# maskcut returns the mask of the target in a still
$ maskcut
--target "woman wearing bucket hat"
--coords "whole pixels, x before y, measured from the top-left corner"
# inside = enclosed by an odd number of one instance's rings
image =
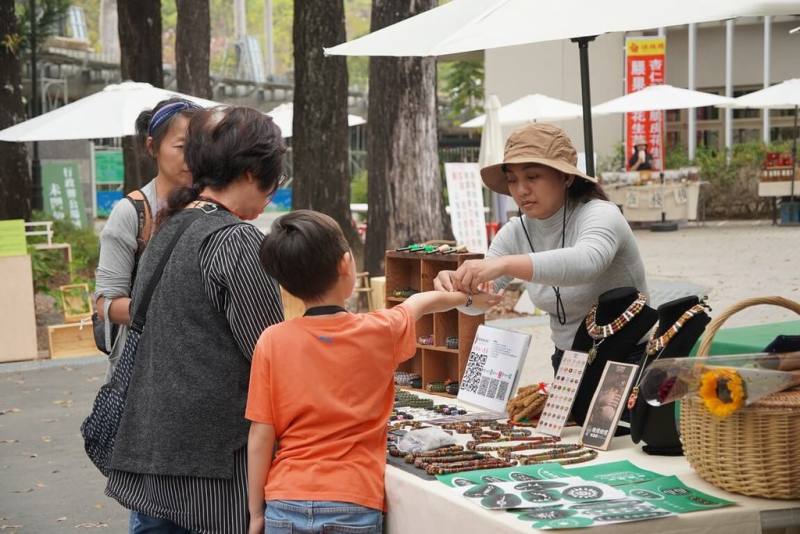
[[[506,141],[503,163],[482,168],[481,173],[484,184],[493,191],[513,197],[520,209],[519,217],[511,219],[495,236],[485,259],[467,261],[456,271],[441,271],[434,282],[435,289],[471,292],[501,290],[516,277],[522,280],[534,305],[550,314],[553,341],[556,348],[552,364],[557,368],[564,350],[570,349],[581,322],[602,293],[614,288],[632,286],[646,293],[647,287],[644,268],[633,232],[617,206],[610,202],[596,180],[576,168],[577,154],[569,138],[563,130],[554,125],[535,123],[519,128]]]
[[[629,160],[628,165],[631,171],[637,171],[652,170],[653,166],[653,155],[647,150],[648,144],[646,140],[642,135],[634,139],[634,150]]]

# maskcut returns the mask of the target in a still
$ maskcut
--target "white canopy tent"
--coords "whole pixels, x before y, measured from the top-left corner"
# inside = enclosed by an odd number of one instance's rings
[[[599,115],[679,109],[689,109],[710,106],[721,106],[732,103],[734,99],[704,92],[665,85],[653,85],[632,93],[611,100],[593,107],[592,114]]]
[[[267,112],[267,113],[280,128],[284,138],[290,138],[293,134],[293,103],[284,103]],[[348,114],[348,126],[351,127],[365,124],[366,120],[358,115]]]
[[[554,40],[571,39],[577,42],[580,53],[585,147],[588,173],[594,175],[588,52],[588,44],[595,36],[610,32],[643,30],[662,27],[751,16],[795,14],[800,12],[800,0],[677,0],[643,3],[639,0],[616,0],[612,2],[599,2],[595,0],[562,0],[558,2],[544,2],[528,0],[454,0],[440,6],[349,42],[325,49],[325,53],[331,55],[389,56],[437,56]]]
[[[500,108],[498,112],[499,123],[503,126],[512,126],[530,122],[563,120],[579,118],[582,114],[582,108],[576,104],[540,94],[530,94],[522,97]],[[487,115],[480,115],[462,124],[461,128],[474,128],[483,127],[486,120]]]
[[[11,142],[73,140],[121,137],[135,134],[135,120],[142,111],[153,107],[160,101],[176,96],[190,100],[203,107],[213,107],[221,104],[213,101],[154,87],[147,83],[128,82],[106,86],[103,90],[56,109],[0,131],[0,141],[7,141]]]

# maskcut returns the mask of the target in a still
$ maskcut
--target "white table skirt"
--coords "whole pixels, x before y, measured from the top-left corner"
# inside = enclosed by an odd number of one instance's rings
[[[628,436],[614,438],[609,451],[601,451],[595,461],[567,467],[576,467],[627,460],[641,468],[666,475],[676,475],[688,486],[713,496],[735,502],[736,506],[707,511],[683,514],[656,520],[593,527],[587,530],[587,534],[638,534],[645,532],[672,534],[760,534],[763,528],[781,528],[800,525],[800,501],[786,501],[751,498],[721,490],[699,478],[683,457],[650,456],[644,453],[639,445],[634,445]],[[385,526],[387,534],[458,534],[512,532],[532,532],[531,522],[517,519],[515,514],[499,511],[485,510],[457,494],[453,489],[438,481],[425,480],[387,464],[385,480],[387,511]],[[567,443],[578,442],[579,428],[566,429],[562,440]],[[454,399],[436,399],[443,403],[454,404]]]

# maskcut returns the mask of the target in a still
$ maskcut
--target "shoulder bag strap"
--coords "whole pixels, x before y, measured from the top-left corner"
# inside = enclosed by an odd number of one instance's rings
[[[141,333],[145,323],[147,310],[154,291],[159,282],[165,267],[179,239],[192,223],[196,221],[203,213],[201,210],[192,210],[181,223],[160,259],[152,277],[149,281],[142,295],[141,301],[137,306],[136,312],[131,323],[131,329],[137,332]]]

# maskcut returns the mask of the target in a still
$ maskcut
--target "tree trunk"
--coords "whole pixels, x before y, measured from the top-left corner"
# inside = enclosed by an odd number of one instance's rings
[[[373,276],[383,272],[384,254],[386,250],[416,242],[444,237],[442,185],[439,169],[438,154],[436,100],[436,64],[433,58],[413,58],[371,57],[369,69],[369,92],[367,136],[368,200],[368,218],[366,248],[366,268]],[[373,0],[371,18],[371,32],[437,6],[437,0]]]
[[[118,24],[120,47],[122,79],[149,83],[156,87],[163,87],[162,33],[161,12],[161,0],[118,0]],[[124,189],[126,193],[139,188],[155,176],[153,163],[138,140],[131,136],[125,136],[122,141],[125,175]]]
[[[31,215],[31,179],[25,143],[0,142],[0,215],[0,219],[22,219],[29,220]],[[22,97],[21,68],[19,49],[0,45],[0,129],[4,129],[25,120],[25,115]],[[4,43],[13,43],[18,31],[14,0],[0,0],[0,40]]]
[[[176,48],[175,52],[176,60],[177,87],[179,92],[199,97],[211,99],[212,95],[209,72],[210,50],[210,21],[209,0],[177,0]]]
[[[350,181],[348,161],[349,138],[347,121],[348,101],[348,81],[346,59],[341,56],[324,57],[322,48],[345,42],[346,38],[343,0],[295,0],[293,29],[295,74],[294,108],[292,148],[293,152],[293,209],[312,209],[328,214],[340,224],[357,257],[362,257],[363,246],[353,225],[349,204],[350,196]]]

